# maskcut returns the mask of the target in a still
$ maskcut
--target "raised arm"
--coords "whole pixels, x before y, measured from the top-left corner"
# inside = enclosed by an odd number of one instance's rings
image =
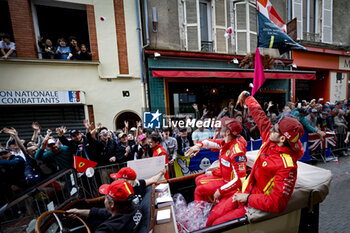
[[[261,136],[263,140],[264,141],[268,139],[270,134],[270,129],[272,128],[272,124],[271,122],[265,114],[264,110],[261,107],[254,97],[250,96],[249,97],[249,92],[245,91],[244,91],[239,95],[237,103],[238,104],[240,103],[243,107],[244,103],[247,104],[252,116],[258,127],[261,134]]]
[[[42,160],[44,159],[44,151],[46,147],[51,134],[50,130],[49,132],[48,130],[47,133],[43,140],[43,141],[40,147],[37,151],[35,155],[35,159]]]
[[[15,141],[16,143],[22,151],[25,155],[26,154],[26,150],[23,144],[18,136],[18,135],[17,131],[13,128],[4,128],[2,131],[5,133],[9,134]]]
[[[68,141],[66,137],[64,135],[66,132],[67,131],[65,126],[60,126],[62,127],[56,128],[56,132],[58,135],[58,137],[61,143],[64,145],[68,146],[72,149],[71,147],[73,147],[73,142]]]
[[[40,126],[38,122],[33,122],[32,125],[33,131],[33,135],[31,139],[31,141],[36,142],[37,142],[39,134],[40,134]]]

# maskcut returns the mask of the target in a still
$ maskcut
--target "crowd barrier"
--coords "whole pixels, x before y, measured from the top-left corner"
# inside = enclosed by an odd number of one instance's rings
[[[98,194],[98,187],[103,184],[112,182],[110,174],[118,172],[121,168],[126,166],[126,163],[96,167],[94,176],[89,178],[84,174],[78,174],[75,170],[71,169],[59,172],[29,189],[17,199],[13,200],[6,199],[6,195],[1,195],[0,216],[0,232],[3,232],[6,227],[10,226],[18,232],[22,232],[29,225],[31,220],[35,219],[43,213],[50,210],[59,208],[75,198],[91,199],[102,195]],[[304,155],[300,160],[305,162],[317,158],[326,161],[328,157],[334,156],[334,153],[343,152],[347,152],[348,145],[344,143],[346,134],[335,134],[330,133],[324,140],[318,139],[316,135],[311,135],[306,132],[301,139],[305,151]],[[200,151],[196,157],[190,159],[182,156],[178,156],[174,163],[175,172],[177,177],[204,171],[208,167],[217,159],[220,153],[205,149]],[[262,139],[247,142],[247,151],[258,150],[262,144]],[[320,158],[314,157],[319,154]]]
[[[72,169],[61,171],[32,187],[16,199],[1,205],[0,212],[0,232],[26,232],[26,228],[31,229],[34,225],[34,220],[43,213],[51,210],[58,209],[68,203],[69,201],[78,197],[79,186],[76,181],[76,172]]]
[[[321,161],[326,162],[330,160],[335,160],[337,156],[342,155],[347,155],[348,145],[344,141],[346,137],[346,134],[336,134],[333,132],[326,132],[326,136],[321,138],[317,133],[310,133],[305,130],[304,134],[301,139],[300,139],[303,145],[304,150],[304,154],[300,161],[304,162],[308,162],[312,160]]]
[[[61,208],[71,201],[78,198],[92,199],[102,195],[98,192],[98,188],[103,184],[108,184],[114,181],[110,178],[110,174],[118,172],[121,168],[126,166],[128,164],[125,163],[103,166],[97,167],[96,166],[94,176],[88,177],[83,173],[77,173],[76,170],[72,169],[61,171],[27,190],[14,200],[3,199],[0,206],[0,232],[7,232],[7,229],[11,229],[11,232],[25,232],[27,228],[31,225],[30,222],[35,219],[43,213],[52,210]]]
[[[94,171],[95,171],[94,176],[90,177],[90,178],[85,175],[86,174],[79,173],[81,174],[78,173],[77,177],[78,183],[81,188],[80,193],[81,191],[81,196],[86,199],[96,198],[97,197],[101,195],[98,192],[98,188],[103,184],[108,184],[112,182],[112,178],[110,178],[110,174],[115,173],[116,173],[122,168],[127,166],[127,163],[121,163],[119,164],[114,164],[103,166],[96,167]]]

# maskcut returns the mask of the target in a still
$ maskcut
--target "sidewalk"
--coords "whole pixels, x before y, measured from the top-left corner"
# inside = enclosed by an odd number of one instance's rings
[[[332,233],[349,232],[350,226],[349,215],[350,217],[350,156],[345,157],[338,157],[339,163],[335,163],[334,161],[327,162],[326,164],[319,162],[315,165],[318,167],[324,168],[332,171],[333,178],[331,186],[330,191],[324,202],[320,204],[319,231],[319,233]]]

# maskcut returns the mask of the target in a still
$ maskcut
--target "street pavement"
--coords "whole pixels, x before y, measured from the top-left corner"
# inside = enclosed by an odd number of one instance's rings
[[[324,202],[320,204],[319,229],[319,233],[333,233],[350,232],[350,220],[349,222],[350,214],[350,156],[344,157],[338,157],[339,162],[330,161],[325,164],[319,161],[315,166],[330,170],[331,170],[333,177],[329,193]]]

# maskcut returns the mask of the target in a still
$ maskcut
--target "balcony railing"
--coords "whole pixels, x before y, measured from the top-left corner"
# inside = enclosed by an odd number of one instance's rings
[[[305,32],[303,34],[303,40],[317,42],[321,42],[321,38],[319,33]]]
[[[213,52],[213,42],[211,41],[201,41],[201,51],[206,52]]]

